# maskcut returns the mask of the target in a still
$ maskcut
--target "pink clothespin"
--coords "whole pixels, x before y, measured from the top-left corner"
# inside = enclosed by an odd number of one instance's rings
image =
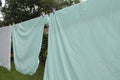
[[[41,14],[43,18],[45,16],[45,12],[43,12]]]
[[[56,9],[56,8],[52,8],[52,11],[55,15]]]

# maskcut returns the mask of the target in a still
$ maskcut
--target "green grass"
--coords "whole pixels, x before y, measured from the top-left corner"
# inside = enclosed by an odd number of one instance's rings
[[[37,72],[33,75],[32,76],[28,75],[24,75],[16,71],[15,66],[13,61],[12,60],[11,66],[12,68],[10,72],[5,69],[6,68],[0,67],[0,80],[43,80],[44,66],[44,64],[42,63],[40,64],[38,70],[37,68]]]

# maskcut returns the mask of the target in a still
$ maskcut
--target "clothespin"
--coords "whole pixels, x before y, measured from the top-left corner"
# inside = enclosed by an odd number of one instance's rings
[[[43,18],[45,16],[45,12],[41,11],[43,12],[41,14]]]
[[[56,9],[56,8],[52,8],[52,11],[55,15]]]

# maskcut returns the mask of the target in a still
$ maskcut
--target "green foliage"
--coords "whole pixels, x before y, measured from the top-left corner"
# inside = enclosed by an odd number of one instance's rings
[[[80,0],[57,0],[55,1],[59,2],[60,5],[59,6],[60,9],[63,8],[76,4],[80,2]]]
[[[36,17],[40,16],[42,11],[46,12],[47,15],[49,13],[53,10],[51,10],[54,6],[57,10],[74,4],[75,4],[81,1],[77,0],[6,0],[6,4],[5,7],[3,7],[1,11],[2,11],[4,17],[4,21],[2,21],[0,22],[0,26],[2,26],[6,25],[6,26],[13,23],[17,23],[25,21]]]
[[[4,21],[0,21],[0,27],[5,27],[6,26]]]
[[[50,0],[6,0],[7,3],[6,3],[5,7],[1,8],[3,9],[1,10],[4,16],[4,23],[2,24],[6,25],[10,25],[9,24],[22,22],[36,17],[40,16],[42,11],[47,12],[45,13],[50,13],[53,6],[54,7],[58,8],[57,2],[56,4],[54,1]]]
[[[47,55],[47,51],[48,43],[48,34],[46,34],[44,33],[43,37],[42,46],[40,54],[40,60],[45,63]]]

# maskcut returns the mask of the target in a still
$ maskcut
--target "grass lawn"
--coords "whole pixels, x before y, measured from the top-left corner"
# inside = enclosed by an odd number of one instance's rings
[[[10,72],[5,69],[5,68],[0,67],[0,80],[43,80],[44,66],[44,64],[42,63],[40,64],[38,69],[36,73],[33,75],[32,76],[28,75],[24,75],[16,71],[15,66],[13,61],[12,60],[11,66],[12,68]]]

